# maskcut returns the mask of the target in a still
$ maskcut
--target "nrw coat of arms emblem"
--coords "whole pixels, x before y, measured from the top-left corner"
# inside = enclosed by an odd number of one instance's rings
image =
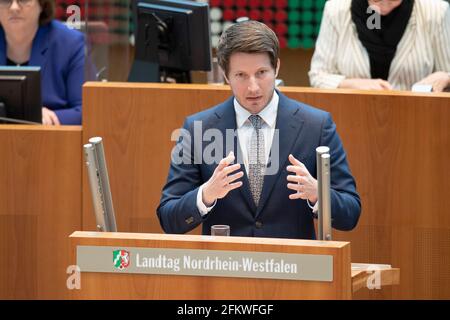
[[[128,251],[124,250],[114,250],[113,253],[113,263],[115,268],[121,270],[122,270],[128,267],[130,263],[130,254]]]

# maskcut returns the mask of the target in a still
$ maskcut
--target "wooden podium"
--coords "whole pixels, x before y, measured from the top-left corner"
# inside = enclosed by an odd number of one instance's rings
[[[350,242],[234,237],[217,237],[194,235],[184,235],[82,232],[77,231],[70,236],[72,261],[81,267],[80,290],[72,290],[74,299],[180,299],[185,300],[230,299],[268,300],[277,299],[351,299],[353,291],[363,287],[368,276],[360,270],[351,270]],[[125,273],[128,266],[139,265],[139,250],[157,250],[155,254],[173,251],[182,252],[185,256],[200,253],[237,254],[244,259],[257,255],[273,261],[270,257],[275,256],[287,261],[293,257],[303,259],[296,270],[300,277],[307,277],[311,269],[320,269],[330,261],[330,268],[325,268],[331,275],[330,279],[310,280],[280,279],[280,270],[271,273],[261,269],[259,275],[251,276],[231,274],[227,276],[212,276],[206,271],[200,275],[172,274],[155,274],[155,268],[145,274],[135,272]],[[399,269],[388,268],[380,271],[381,285],[399,284]],[[115,267],[117,249],[126,251],[129,257],[122,271]],[[97,265],[105,264],[112,270],[95,272],[84,266],[83,259],[96,269]],[[311,266],[311,258],[323,259],[324,263]],[[319,277],[327,273],[321,271]],[[85,254],[90,251],[90,256]]]

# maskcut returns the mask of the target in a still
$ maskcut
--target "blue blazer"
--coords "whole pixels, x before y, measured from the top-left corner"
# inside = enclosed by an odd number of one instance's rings
[[[29,66],[41,66],[41,85],[43,105],[44,106],[54,111],[62,124],[80,125],[82,114],[82,85],[84,81],[84,67],[85,59],[84,48],[85,42],[83,33],[68,28],[60,22],[53,20],[48,25],[40,26],[33,41]],[[4,30],[0,26],[0,65],[6,65],[6,44]]]
[[[171,163],[167,182],[162,191],[162,197],[157,212],[163,230],[168,233],[186,233],[202,223],[202,233],[209,236],[211,224],[229,224],[232,236],[274,237],[281,238],[315,239],[315,232],[312,211],[305,200],[290,200],[287,196],[295,192],[287,188],[287,175],[292,174],[285,169],[290,163],[287,156],[291,153],[304,164],[312,175],[316,178],[316,146],[329,146],[331,151],[331,193],[332,227],[341,230],[351,230],[357,225],[361,210],[360,199],[346,159],[346,155],[334,123],[328,113],[290,99],[279,92],[280,97],[276,123],[276,127],[279,131],[279,150],[280,158],[278,172],[274,175],[266,175],[260,200],[257,207],[253,201],[244,165],[240,166],[244,172],[243,183],[241,187],[230,192],[223,199],[219,199],[213,209],[204,218],[200,215],[196,203],[198,188],[211,177],[217,165],[203,163],[199,164]],[[237,129],[232,96],[226,102],[187,118],[183,127],[193,137],[194,121],[202,121],[203,130],[215,128],[221,131],[225,140],[225,129]],[[203,142],[197,146],[191,141],[189,158],[193,159],[195,153],[202,154],[204,149],[210,142]],[[235,156],[239,145],[235,134],[234,141]],[[229,150],[224,150],[221,158],[225,157]]]

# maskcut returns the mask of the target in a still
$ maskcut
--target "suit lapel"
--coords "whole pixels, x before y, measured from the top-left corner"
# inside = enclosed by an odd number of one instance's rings
[[[216,128],[221,131],[224,138],[224,156],[225,158],[232,149],[236,158],[235,163],[241,163],[241,169],[244,173],[244,177],[240,180],[244,183],[239,189],[241,195],[245,200],[250,208],[254,213],[256,210],[256,206],[253,200],[250,189],[248,177],[246,172],[239,141],[237,134],[236,116],[233,103],[234,97],[230,97],[215,113],[216,118],[208,127]],[[228,140],[227,133],[227,129],[232,130],[233,134],[233,146],[226,146],[226,140]]]
[[[278,92],[280,97],[277,115],[276,125],[276,129],[273,140],[270,154],[270,158],[264,181],[263,188],[256,216],[260,214],[269,197],[278,178],[280,178],[280,174],[284,171],[283,168],[288,165],[288,157],[292,150],[300,134],[304,121],[300,117],[299,112],[299,107],[294,105],[282,94]],[[278,147],[277,149],[276,143],[278,143]]]
[[[347,37],[350,35],[349,39],[349,43],[351,47],[350,50],[354,56],[354,61],[359,61],[353,65],[355,75],[365,78],[370,78],[370,61],[368,53],[366,49],[362,43],[359,39],[355,23],[352,20],[350,10],[348,15],[346,15],[346,20],[344,24],[346,27],[342,35],[343,37]]]
[[[48,33],[50,28],[50,24],[39,28],[33,41],[31,55],[29,63],[30,66],[41,66],[41,77],[46,66],[47,60],[48,55],[47,55],[49,43],[48,42]]]
[[[391,64],[389,75],[389,81],[393,81],[390,79],[398,79],[398,74],[405,60],[405,56],[413,50],[413,48],[416,44],[416,33],[417,23],[416,19],[417,13],[417,6],[415,3],[407,26],[403,35],[399,43],[398,44],[396,52]]]

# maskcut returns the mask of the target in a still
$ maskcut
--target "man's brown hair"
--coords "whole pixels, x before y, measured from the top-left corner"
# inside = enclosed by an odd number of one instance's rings
[[[218,44],[217,53],[218,62],[227,77],[229,70],[229,61],[232,54],[237,52],[248,53],[268,53],[272,67],[276,70],[279,56],[279,42],[277,36],[271,29],[261,22],[249,20],[249,21],[239,22],[226,29],[222,34]]]

